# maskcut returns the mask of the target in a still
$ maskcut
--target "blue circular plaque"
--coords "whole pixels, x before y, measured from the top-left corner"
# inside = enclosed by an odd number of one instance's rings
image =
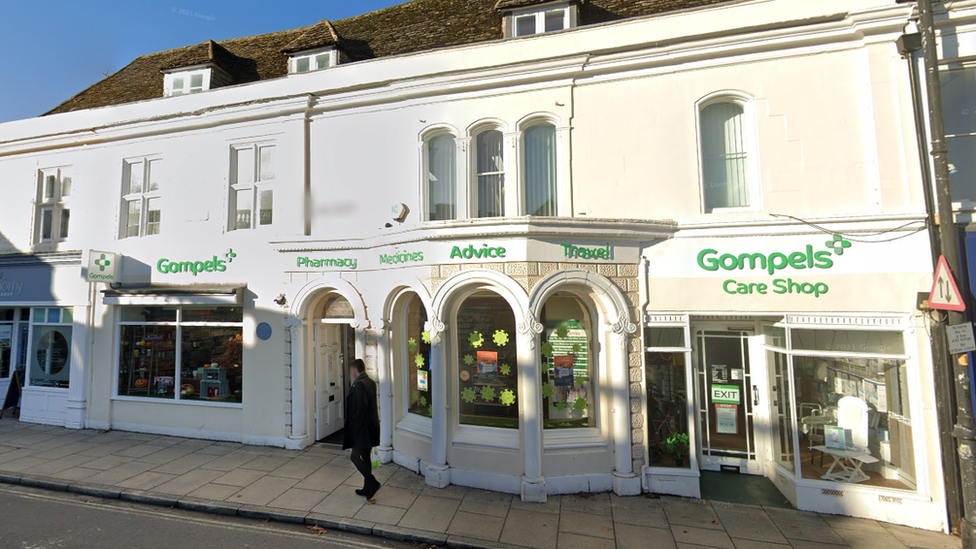
[[[271,336],[273,331],[271,326],[266,322],[262,322],[257,325],[256,330],[256,334],[259,339],[264,340],[268,340]]]

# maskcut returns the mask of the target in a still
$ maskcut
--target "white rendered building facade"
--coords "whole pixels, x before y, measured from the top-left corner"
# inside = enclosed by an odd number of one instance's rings
[[[915,296],[931,286],[931,262],[907,66],[894,45],[912,18],[911,7],[884,0],[737,1],[577,27],[576,5],[547,4],[517,31],[528,7],[500,15],[513,37],[347,62],[341,46],[290,53],[289,75],[229,86],[220,46],[208,45],[212,65],[164,66],[166,97],[88,108],[0,125],[0,344],[9,333],[2,390],[18,370],[24,382],[21,419],[76,428],[110,428],[302,448],[341,430],[347,359],[361,356],[379,384],[383,458],[425,475],[430,486],[464,485],[518,494],[529,502],[555,494],[611,490],[623,496],[651,492],[701,496],[705,470],[768,476],[795,507],[944,530],[947,522],[928,338]],[[864,405],[859,476],[831,477],[828,433],[851,398]],[[102,252],[121,263],[118,284],[90,282]]]

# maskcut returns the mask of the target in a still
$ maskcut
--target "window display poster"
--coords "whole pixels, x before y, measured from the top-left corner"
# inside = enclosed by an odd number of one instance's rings
[[[0,325],[0,349],[8,349],[11,347],[12,335],[12,325]]]
[[[417,387],[418,391],[428,391],[428,376],[428,372],[424,370],[417,370]]]
[[[497,352],[491,351],[477,351],[476,356],[478,377],[478,381],[482,383],[495,383],[497,380]]]
[[[555,374],[554,384],[558,387],[572,387],[574,384],[574,376],[573,372],[574,366],[574,357],[571,355],[566,355],[553,357]]]
[[[738,434],[737,411],[739,405],[733,404],[715,403],[716,431],[717,434]]]
[[[724,382],[729,381],[728,370],[728,365],[711,365],[712,381],[715,382]]]
[[[829,449],[846,450],[846,433],[844,427],[828,425],[824,427],[824,433],[825,447]]]

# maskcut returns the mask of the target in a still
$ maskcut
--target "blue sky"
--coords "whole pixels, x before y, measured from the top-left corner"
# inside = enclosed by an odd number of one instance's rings
[[[207,39],[219,40],[304,26],[326,18],[334,20],[400,3],[405,0],[241,0],[220,2],[211,0],[0,0],[0,109],[0,122],[38,116],[86,87],[121,68],[139,55],[201,42]]]

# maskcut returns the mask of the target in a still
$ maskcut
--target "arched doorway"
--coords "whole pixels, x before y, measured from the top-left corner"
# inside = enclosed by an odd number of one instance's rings
[[[312,341],[311,365],[314,373],[314,439],[318,441],[341,442],[341,432],[344,426],[344,407],[345,389],[352,380],[345,380],[349,362],[356,357],[356,331],[352,325],[355,319],[355,312],[350,302],[338,293],[330,292],[315,306],[310,317]]]

